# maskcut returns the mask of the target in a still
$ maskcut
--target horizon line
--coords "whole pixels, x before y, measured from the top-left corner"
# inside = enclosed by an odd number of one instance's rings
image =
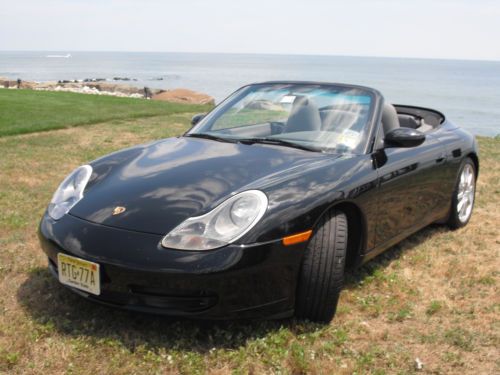
[[[360,58],[400,59],[423,60],[452,61],[462,61],[469,62],[473,61],[480,62],[500,63],[500,59],[480,59],[464,58],[442,57],[401,56],[364,55],[346,54],[332,54],[310,53],[293,53],[277,52],[273,53],[265,52],[213,52],[203,51],[199,52],[193,51],[156,51],[112,50],[87,50],[83,49],[71,50],[57,50],[45,49],[27,50],[23,49],[15,50],[0,49],[0,53],[3,52],[46,52],[69,53],[76,53],[80,52],[87,53],[166,53],[191,54],[220,55],[255,55],[278,56],[299,56],[322,57],[342,57],[349,58],[349,57]]]

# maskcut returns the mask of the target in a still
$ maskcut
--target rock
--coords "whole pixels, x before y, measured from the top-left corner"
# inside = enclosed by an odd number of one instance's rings
[[[16,88],[18,87],[18,83],[17,80],[9,80],[7,83],[6,88]]]
[[[49,82],[42,82],[36,83],[35,90],[51,90],[56,89],[54,88],[58,86],[58,84],[57,82],[53,82],[47,81]]]
[[[87,78],[82,81],[84,82],[103,82],[107,80],[104,78]]]
[[[85,93],[95,94],[99,94],[101,92],[95,88],[90,87],[86,86],[85,86],[78,91],[78,92]]]
[[[18,80],[13,80],[8,78],[2,77],[0,77],[0,87],[9,88],[18,88]],[[20,83],[22,83],[22,81],[19,82]]]
[[[73,89],[78,89],[82,87],[82,84],[78,83],[70,82],[66,83],[58,83],[58,87],[59,86],[66,88]]]
[[[124,84],[108,82],[101,78],[80,80],[60,80],[56,82],[38,82],[8,79],[4,77],[0,77],[0,87],[15,89],[27,89],[47,91],[61,91],[81,93],[101,95],[107,95],[125,97],[154,99],[180,103],[201,104],[214,104],[214,99],[208,95],[185,89],[178,89],[169,91],[165,91],[160,89],[140,88]],[[136,80],[126,77],[114,77],[114,80]]]
[[[201,93],[186,89],[176,89],[172,90],[166,91],[153,95],[152,99],[176,103],[199,104],[209,104],[214,105],[216,101],[212,97],[206,94]]]
[[[120,93],[126,95],[139,94],[143,95],[143,90],[136,87],[126,85],[122,85],[114,83],[105,82],[93,83],[95,82],[90,82],[85,84],[88,85],[86,86],[97,89],[99,91],[103,92],[116,93]]]
[[[59,80],[58,83],[62,84],[73,83],[77,83],[80,81],[76,80]]]
[[[117,89],[118,85],[119,84],[104,82],[98,82],[100,83],[92,82],[85,82],[84,85],[90,88],[93,88],[99,91],[106,91],[113,92]]]
[[[29,89],[33,90],[37,87],[37,83],[36,82],[28,81],[21,81],[19,88],[24,89]]]
[[[0,77],[0,87],[8,88],[10,85],[11,80],[5,77]]]

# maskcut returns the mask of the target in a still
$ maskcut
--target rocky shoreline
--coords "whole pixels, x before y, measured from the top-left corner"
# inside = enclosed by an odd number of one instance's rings
[[[0,77],[0,88],[11,89],[24,89],[42,91],[57,91],[81,93],[86,94],[103,95],[144,99],[160,100],[177,103],[196,104],[215,104],[214,98],[206,94],[186,89],[174,89],[170,90],[147,88],[149,87],[140,88],[125,84],[112,82],[101,78],[93,78],[81,80],[72,80],[41,82],[20,80],[22,79],[13,80],[6,78]],[[124,77],[115,77],[112,81],[133,81],[133,79]]]

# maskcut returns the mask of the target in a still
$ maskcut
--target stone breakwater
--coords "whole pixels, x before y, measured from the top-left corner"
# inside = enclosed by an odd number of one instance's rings
[[[128,85],[109,82],[102,80],[67,81],[41,82],[19,80],[13,80],[0,77],[0,88],[13,89],[23,89],[43,91],[56,91],[71,92],[87,94],[101,95],[159,100],[178,103],[195,104],[214,104],[214,98],[206,94],[201,93],[186,89],[178,89],[168,90],[147,88],[149,87],[140,88]]]

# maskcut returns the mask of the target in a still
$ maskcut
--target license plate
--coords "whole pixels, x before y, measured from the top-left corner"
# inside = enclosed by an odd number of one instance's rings
[[[96,263],[88,261],[78,258],[66,255],[67,254],[58,253],[58,271],[59,281],[64,284],[87,292],[96,295],[100,295],[100,265]]]

